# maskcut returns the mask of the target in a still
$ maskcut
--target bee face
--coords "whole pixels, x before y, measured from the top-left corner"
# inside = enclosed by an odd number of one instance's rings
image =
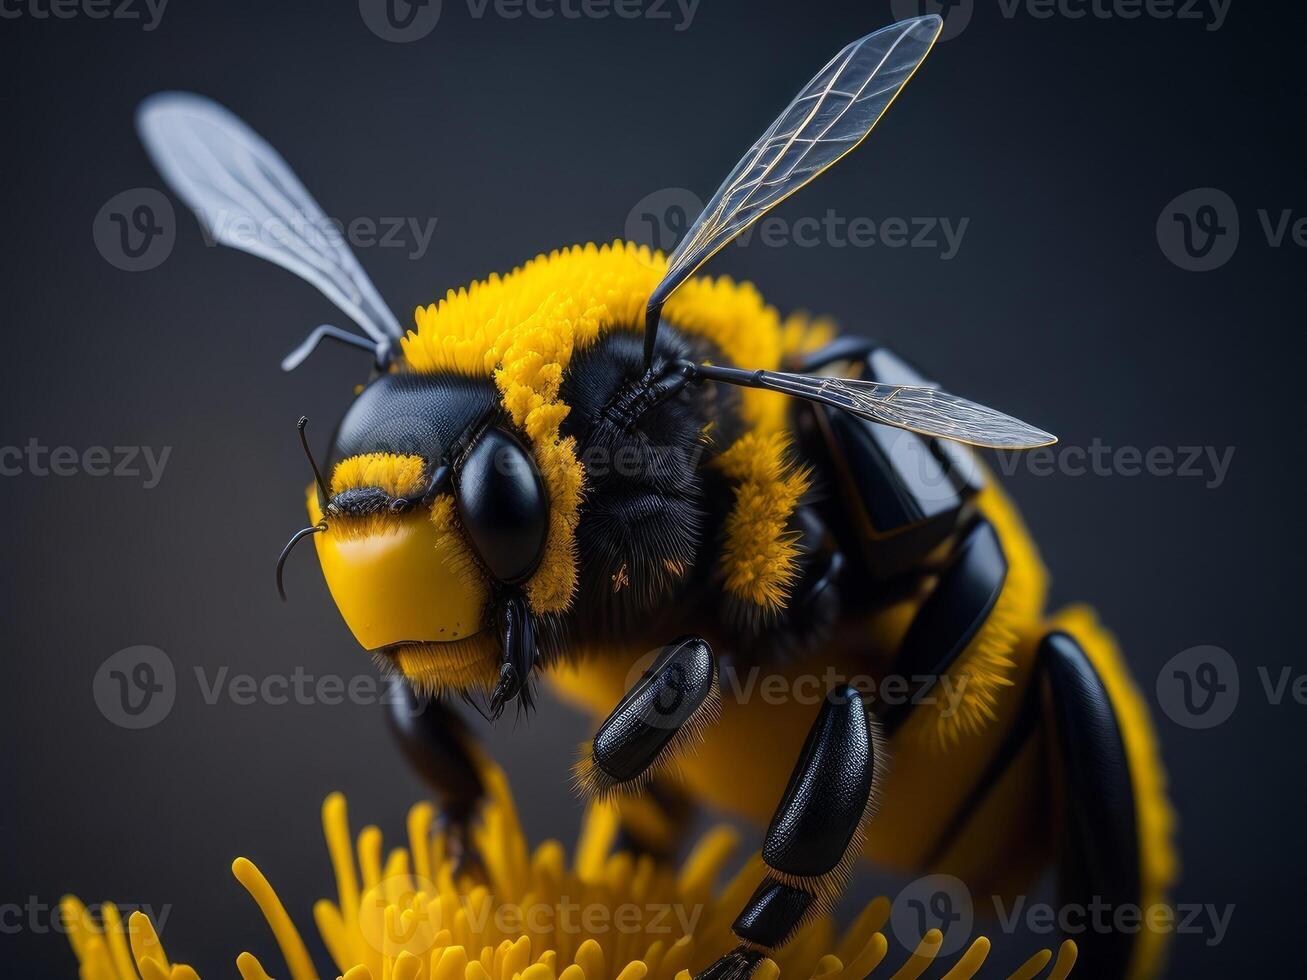
[[[541,562],[549,525],[549,503],[543,480],[528,448],[504,422],[493,382],[458,375],[384,374],[361,392],[340,424],[331,455],[330,497],[324,502],[316,488],[309,496],[309,516],[326,527],[315,538],[319,559],[332,596],[351,631],[364,649],[387,656],[401,671],[428,688],[464,688],[493,683],[501,656],[500,641],[494,634],[498,601],[526,581]]]

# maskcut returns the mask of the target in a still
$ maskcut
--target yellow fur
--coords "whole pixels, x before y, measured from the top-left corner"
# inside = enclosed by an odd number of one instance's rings
[[[436,696],[444,692],[479,688],[488,689],[493,687],[498,677],[496,664],[498,648],[496,641],[490,633],[484,631],[464,639],[451,642],[419,642],[402,644],[392,652],[393,660],[407,680],[423,695]]]
[[[476,560],[460,528],[453,496],[449,494],[440,494],[432,503],[429,519],[437,533],[438,549],[450,556],[448,560],[456,572],[461,573],[471,586],[488,596],[488,590],[485,585]]]
[[[782,431],[767,434],[749,433],[739,439],[718,458],[717,465],[736,484],[734,506],[725,523],[725,544],[721,558],[724,583],[728,592],[768,611],[784,609],[798,571],[796,563],[798,551],[792,535],[786,532],[787,523],[810,484],[810,470],[794,466],[789,455],[788,437]]]
[[[366,487],[380,488],[393,497],[402,497],[414,494],[423,489],[424,461],[419,456],[384,453],[371,453],[351,457],[340,461],[333,471],[330,488],[333,495],[351,489]]]

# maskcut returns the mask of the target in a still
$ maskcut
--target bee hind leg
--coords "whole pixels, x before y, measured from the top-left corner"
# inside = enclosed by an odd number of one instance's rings
[[[1045,635],[1038,648],[1036,696],[1040,699],[1053,770],[1054,825],[1059,843],[1059,900],[1064,908],[1082,910],[1106,907],[1111,918],[1076,936],[1080,967],[1091,977],[1151,976],[1165,938],[1152,932],[1147,917],[1153,913],[1145,906],[1165,903],[1163,887],[1150,887],[1144,867],[1142,809],[1150,802],[1137,798],[1134,767],[1158,765],[1130,740],[1131,722],[1123,716],[1120,692],[1114,693],[1082,642],[1070,633],[1058,630]],[[1138,910],[1142,928],[1121,929],[1116,924],[1122,911]]]
[[[574,768],[574,781],[579,791],[592,798],[636,791],[668,764],[715,720],[720,708],[716,662],[709,644],[697,636],[687,636],[668,645],[627,693],[585,746]]]
[[[844,889],[851,864],[861,849],[862,834],[875,809],[883,759],[879,730],[856,688],[846,685],[829,693],[802,749],[784,795],[766,833],[762,853],[767,873],[731,927],[740,944],[699,974],[695,980],[747,980],[769,952],[785,944],[808,919],[827,911]]]

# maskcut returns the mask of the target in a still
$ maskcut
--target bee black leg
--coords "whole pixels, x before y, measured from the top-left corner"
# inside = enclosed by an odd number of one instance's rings
[[[934,588],[919,608],[900,646],[893,670],[899,676],[932,678],[936,682],[948,672],[986,621],[997,602],[1007,577],[1008,563],[996,531],[987,520],[976,520],[961,538]],[[880,719],[887,736],[892,736],[907,719],[915,706],[910,701],[905,700],[880,707]]]
[[[1077,640],[1065,632],[1053,632],[1041,641],[1037,664],[1038,693],[1051,737],[1055,784],[1060,787],[1056,819],[1060,842],[1059,893],[1062,906],[1089,909],[1105,904],[1113,916],[1120,909],[1139,909],[1142,900],[1138,812],[1121,723],[1105,684]],[[1087,930],[1074,937],[1079,947],[1078,967],[1088,976],[1109,977],[1126,976],[1141,931],[1108,929]]]
[[[863,830],[874,809],[883,760],[879,732],[857,690],[847,685],[830,693],[809,733],[787,787],[766,834],[762,854],[768,872],[731,927],[741,944],[698,975],[695,980],[746,980],[768,952],[782,946],[807,919],[828,909],[845,885],[850,864],[859,852]]]
[[[715,657],[706,641],[690,635],[668,645],[598,729],[590,743],[584,746],[573,773],[577,787],[591,797],[639,788],[659,767],[673,760],[679,750],[695,739],[716,717],[720,706]]]
[[[406,759],[429,786],[435,797],[450,847],[455,856],[456,870],[476,871],[481,864],[468,842],[467,827],[485,793],[478,763],[476,743],[460,716],[445,702],[436,698],[419,698],[403,678],[394,678],[387,698],[389,726]]]

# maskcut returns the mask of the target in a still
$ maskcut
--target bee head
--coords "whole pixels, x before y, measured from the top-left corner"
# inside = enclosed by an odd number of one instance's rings
[[[308,507],[316,549],[327,585],[346,623],[362,647],[392,664],[423,691],[490,690],[492,714],[518,694],[529,705],[529,678],[537,660],[532,619],[524,589],[544,556],[550,521],[549,495],[531,451],[503,415],[493,381],[460,376],[387,373],[364,388],[340,424],[331,449],[329,481],[319,476],[309,493]]]

